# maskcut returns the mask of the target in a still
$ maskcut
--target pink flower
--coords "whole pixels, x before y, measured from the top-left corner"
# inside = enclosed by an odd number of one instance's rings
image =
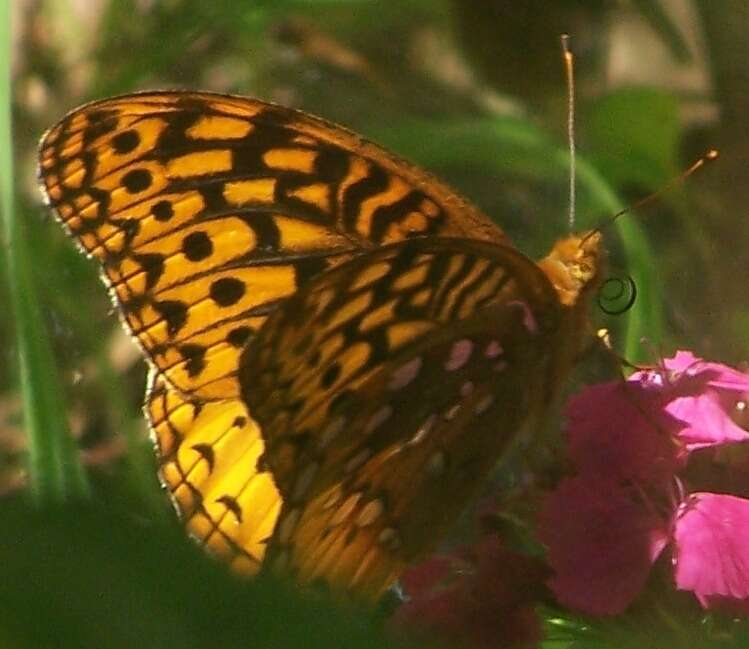
[[[438,555],[408,570],[402,577],[402,586],[409,599],[394,613],[393,622],[400,632],[409,635],[425,635],[443,639],[445,646],[469,649],[498,649],[536,647],[542,636],[541,624],[534,609],[544,577],[540,563],[528,557],[504,549],[496,535],[486,537],[474,546],[463,548],[449,555]]]
[[[676,585],[681,589],[693,591],[703,606],[708,609],[713,603],[720,605],[734,602],[734,609],[746,609],[749,602],[749,500],[732,496],[707,493],[694,493],[681,506],[674,535]]]
[[[627,381],[595,385],[573,398],[567,407],[569,452],[578,474],[562,481],[546,501],[539,519],[540,536],[549,549],[549,562],[555,574],[549,583],[561,604],[594,615],[611,615],[623,612],[644,588],[653,563],[669,548],[676,588],[693,592],[703,608],[729,605],[735,610],[749,610],[749,500],[738,496],[749,495],[749,464],[737,465],[727,474],[719,462],[728,450],[749,449],[749,434],[746,430],[749,376],[724,365],[702,361],[688,352],[679,352],[660,369],[634,373]]]
[[[615,614],[622,612],[644,587],[652,564],[668,542],[668,524],[655,513],[643,507],[631,498],[629,492],[614,482],[576,477],[562,481],[547,502],[541,518],[541,538],[549,547],[548,560],[555,574],[549,584],[560,602],[571,608],[595,615]]]

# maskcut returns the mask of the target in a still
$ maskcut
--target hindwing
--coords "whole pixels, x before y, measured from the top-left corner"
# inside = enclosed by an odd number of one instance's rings
[[[365,254],[315,279],[278,309],[243,354],[240,367],[241,394],[262,429],[266,446],[260,466],[271,470],[284,502],[271,544],[273,562],[307,581],[324,578],[337,588],[352,588],[376,597],[405,565],[432,549],[507,448],[551,398],[556,338],[562,314],[554,289],[538,267],[511,248],[460,239],[414,239]]]

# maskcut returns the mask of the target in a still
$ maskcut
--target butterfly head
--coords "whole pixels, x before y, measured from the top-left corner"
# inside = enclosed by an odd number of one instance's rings
[[[602,236],[598,231],[570,235],[557,241],[548,255],[537,263],[548,277],[558,294],[560,303],[566,306],[572,307],[579,303],[581,295],[588,293],[597,287],[603,261],[603,251],[601,245]]]

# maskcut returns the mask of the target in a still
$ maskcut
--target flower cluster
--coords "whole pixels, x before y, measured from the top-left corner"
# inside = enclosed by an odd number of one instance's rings
[[[448,646],[478,649],[537,646],[542,634],[536,604],[549,601],[548,584],[560,605],[592,616],[621,615],[650,585],[654,565],[680,591],[692,592],[704,609],[720,608],[735,614],[749,614],[749,391],[749,376],[724,365],[704,361],[687,352],[679,352],[659,369],[637,372],[627,380],[593,385],[570,400],[566,413],[567,450],[576,472],[563,480],[544,500],[538,520],[539,539],[548,547],[547,567],[529,556],[508,551],[494,533],[486,534],[474,545],[430,560],[407,571],[401,583],[408,598],[393,617],[399,629],[432,633]],[[528,493],[531,502],[538,496]]]
[[[569,453],[577,469],[576,476],[564,479],[546,501],[539,522],[541,540],[547,545],[549,562],[555,574],[549,583],[560,603],[591,615],[611,615],[623,612],[641,592],[656,561],[670,558],[674,583],[678,589],[693,592],[703,608],[729,607],[734,611],[749,611],[749,441],[747,409],[749,376],[723,365],[704,361],[682,351],[657,370],[636,372],[628,380],[592,386],[571,400],[567,408]]]
[[[527,556],[507,550],[496,535],[488,535],[471,547],[464,547],[449,555],[438,555],[406,572],[402,578],[402,587],[409,599],[395,613],[393,622],[400,632],[413,636],[431,636],[443,640],[445,646],[475,649],[523,649],[536,647],[542,638],[542,625],[535,611],[535,607],[546,571],[540,562]]]

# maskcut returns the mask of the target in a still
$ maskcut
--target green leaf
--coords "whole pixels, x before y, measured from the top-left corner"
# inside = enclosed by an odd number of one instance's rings
[[[344,607],[323,593],[303,593],[269,578],[239,579],[229,574],[223,565],[209,558],[177,525],[145,524],[108,507],[70,506],[33,510],[7,500],[0,503],[4,531],[0,538],[0,563],[3,567],[3,578],[0,582],[0,630],[15,649],[69,647],[79,649],[166,649],[239,648],[288,649],[312,647],[366,649],[386,648],[390,644],[369,617],[353,605]]]
[[[586,112],[581,121],[581,129],[584,133],[586,151],[590,151],[590,160],[603,175],[615,186],[633,184],[652,190],[662,186],[678,172],[678,153],[681,131],[678,116],[678,103],[672,95],[655,89],[647,88],[626,88],[611,93],[598,100]]]

